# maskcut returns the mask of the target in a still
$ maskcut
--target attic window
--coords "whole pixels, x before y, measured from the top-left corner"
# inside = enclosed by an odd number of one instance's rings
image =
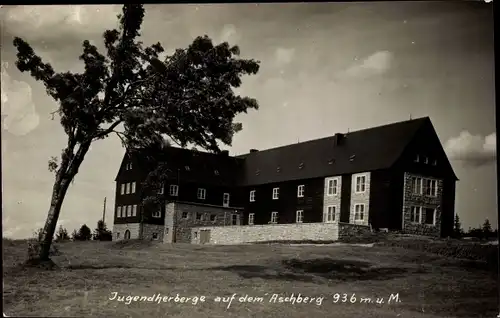
[[[132,170],[132,162],[128,163],[126,165],[126,170]]]
[[[427,164],[429,163],[429,158],[428,157],[424,157],[424,163]]]
[[[304,167],[304,163],[300,163],[299,165],[299,169],[302,169]]]
[[[417,164],[420,160],[420,157],[417,153],[415,160],[414,160]]]
[[[351,162],[354,161],[355,157],[355,155],[351,155],[349,159]]]
[[[190,171],[190,167],[189,166],[185,166],[185,169],[186,171]]]
[[[329,165],[332,165],[335,161],[335,159],[330,159],[328,162]]]
[[[260,171],[258,168],[255,173],[257,175],[261,174],[260,173]]]
[[[277,169],[278,174],[281,170],[281,167],[278,166]]]
[[[437,160],[434,160],[432,164],[432,165],[437,166]]]
[[[214,170],[214,173],[215,175],[219,175],[219,171],[218,170]]]

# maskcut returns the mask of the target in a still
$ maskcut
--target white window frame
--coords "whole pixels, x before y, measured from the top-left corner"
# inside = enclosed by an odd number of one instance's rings
[[[137,216],[137,205],[133,205],[132,208],[132,216],[135,217]]]
[[[152,212],[152,217],[155,218],[161,218],[161,209],[159,209]]]
[[[426,155],[424,158],[424,164],[429,164],[429,159]]]
[[[304,211],[302,210],[297,210],[296,213],[296,223],[303,223]]]
[[[420,156],[417,154],[414,161],[415,162],[417,163],[420,162]]]
[[[183,220],[189,219],[189,212],[183,212],[181,214],[181,219],[185,219]],[[184,213],[186,214],[186,217],[184,217]]]
[[[423,207],[419,206],[410,206],[410,223],[415,224],[422,224],[422,217]],[[414,216],[417,211],[418,213],[418,220],[413,220],[416,218],[412,216]]]
[[[366,204],[355,204],[354,207],[354,221],[357,222],[361,222],[365,221],[366,208]],[[364,217],[360,218],[361,214]],[[359,207],[359,211],[356,210],[358,210],[357,208]]]
[[[273,211],[271,214],[271,219],[269,223],[272,224],[277,224],[278,220],[278,213],[277,211]]]
[[[208,221],[209,219],[210,221],[215,223],[217,220],[217,215],[215,214],[210,214]],[[213,215],[213,219],[212,221],[212,217]]]
[[[423,189],[422,193],[429,197],[437,197],[437,193],[438,183],[436,179],[432,179],[428,178],[422,180],[425,182],[425,185],[423,185]],[[431,183],[430,184],[430,187],[427,187],[427,182]],[[431,190],[429,194],[428,189],[430,189]]]
[[[162,183],[161,182],[160,187],[157,192],[158,194],[163,195],[164,193],[164,183]]]
[[[367,179],[368,179],[366,174],[362,174],[364,175],[356,175],[355,178],[355,193],[362,193],[366,192],[366,187]],[[360,180],[363,180],[363,182],[360,182]]]
[[[116,208],[116,212],[117,218],[121,218],[121,214],[122,208],[121,206],[117,206]]]
[[[424,179],[420,177],[412,177],[411,180],[412,194],[421,195],[423,194],[423,187]]]
[[[326,192],[327,196],[333,196],[338,195],[338,191],[339,179],[338,177],[333,177],[335,178],[329,178],[327,179],[327,183]]]
[[[197,193],[197,198],[201,200],[205,200],[206,198],[206,189],[204,188],[198,188]]]
[[[228,193],[224,193],[223,196],[223,206],[225,207],[229,207],[230,201],[230,194]]]
[[[255,215],[255,213],[249,213],[248,218],[248,225],[254,225]]]
[[[131,185],[131,193],[135,193],[136,191],[136,182],[132,182]]]
[[[278,200],[279,198],[279,187],[275,188],[273,188],[272,199],[274,200]]]
[[[130,183],[126,183],[126,188],[125,192],[126,194],[130,194],[130,190],[131,184]]]
[[[132,205],[127,205],[127,209],[126,207],[127,213],[127,217],[131,217],[132,215]]]
[[[335,222],[336,216],[336,206],[334,205],[330,205],[325,207],[324,219],[324,223],[331,223]],[[331,215],[331,219],[330,217]]]
[[[300,198],[304,197],[305,187],[305,185],[299,185],[297,188],[297,197]]]
[[[195,219],[195,220],[204,221],[204,214],[200,212],[196,212]],[[200,216],[199,218],[197,217]]]
[[[125,194],[125,183],[122,183],[121,186],[121,190],[120,194],[123,195]]]
[[[255,196],[256,190],[251,190],[249,194],[249,202],[255,202]]]
[[[425,210],[425,218],[423,218],[423,224],[430,226],[435,226],[437,222],[436,218],[437,210],[436,208],[427,207],[427,208],[422,209]],[[427,218],[427,211],[428,209],[433,211],[433,217],[432,224],[427,223],[425,222]]]
[[[174,184],[173,184],[169,186],[169,192],[170,196],[178,196],[178,194],[179,186]]]

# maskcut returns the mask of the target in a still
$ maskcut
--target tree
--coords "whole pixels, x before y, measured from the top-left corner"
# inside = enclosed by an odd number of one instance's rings
[[[57,232],[55,240],[58,242],[65,241],[69,240],[70,238],[66,229],[62,227],[62,224],[59,228],[58,232]]]
[[[455,215],[454,224],[454,233],[455,237],[459,238],[463,236],[463,229],[462,229],[460,220],[458,214]]]
[[[78,240],[78,232],[76,229],[72,232],[71,236],[71,240],[74,241]]]
[[[240,49],[225,42],[214,46],[210,38],[206,36],[196,38],[188,48],[176,50],[174,54],[160,61],[159,56],[164,50],[160,42],[146,47],[138,39],[145,12],[142,5],[129,4],[123,6],[122,14],[118,15],[119,29],[106,30],[103,35],[106,54],[101,54],[96,46],[87,41],[83,41],[83,52],[80,57],[86,69],[81,73],[55,72],[51,65],[43,62],[28,43],[16,36],[13,43],[17,50],[17,68],[22,72],[29,72],[32,77],[44,84],[47,92],[60,106],[52,115],[58,115],[67,137],[67,144],[59,157],[49,160],[49,170],[56,173],[39,256],[39,262],[50,261],[49,252],[64,198],[80,167],[92,143],[116,134],[126,149],[132,150],[158,142],[166,136],[181,147],[192,145],[214,152],[220,152],[219,143],[230,145],[234,134],[242,129],[241,123],[234,123],[235,116],[250,109],[259,109],[256,99],[236,95],[233,90],[241,85],[241,76],[256,74],[259,69],[259,61],[239,58]]]
[[[97,227],[94,232],[93,238],[94,240],[107,241],[111,241],[112,239],[112,232],[108,230],[105,223],[101,220],[100,219],[97,223]]]
[[[92,233],[90,228],[85,224],[83,224],[74,237],[74,240],[80,241],[84,241],[91,240],[92,238]]]
[[[482,227],[483,233],[485,238],[488,239],[491,237],[492,232],[491,225],[488,219],[486,219]]]

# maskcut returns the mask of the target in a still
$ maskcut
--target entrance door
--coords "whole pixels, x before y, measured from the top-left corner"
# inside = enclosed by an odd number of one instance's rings
[[[124,235],[124,239],[127,240],[131,239],[130,238],[130,231],[128,230],[126,230]]]
[[[201,230],[200,233],[200,244],[205,244],[210,242],[210,230]]]
[[[232,225],[238,225],[238,215],[236,214],[232,214]]]

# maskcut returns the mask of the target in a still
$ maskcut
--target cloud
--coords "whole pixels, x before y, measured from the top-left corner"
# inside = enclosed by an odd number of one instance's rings
[[[232,24],[225,24],[221,32],[219,37],[220,41],[218,42],[227,42],[231,45],[233,45],[240,40],[240,36],[237,31],[236,27]]]
[[[346,74],[351,77],[369,77],[382,74],[386,72],[391,66],[393,58],[393,54],[388,51],[378,51],[366,58],[364,60],[353,65],[346,70]]]
[[[493,162],[496,158],[496,133],[493,133],[485,137],[480,135],[473,135],[467,131],[462,131],[459,136],[451,138],[445,143],[445,148],[451,160],[461,161],[469,165],[478,166]]]
[[[275,63],[280,66],[283,66],[292,62],[293,59],[295,54],[295,49],[293,48],[283,48],[281,47],[277,49],[276,50],[274,55]]]
[[[1,70],[1,105],[2,131],[5,130],[15,135],[20,136],[26,135],[33,130],[39,125],[40,119],[35,109],[35,106],[32,99],[32,91],[30,85],[23,81],[12,80],[7,71],[8,63],[2,63]]]

